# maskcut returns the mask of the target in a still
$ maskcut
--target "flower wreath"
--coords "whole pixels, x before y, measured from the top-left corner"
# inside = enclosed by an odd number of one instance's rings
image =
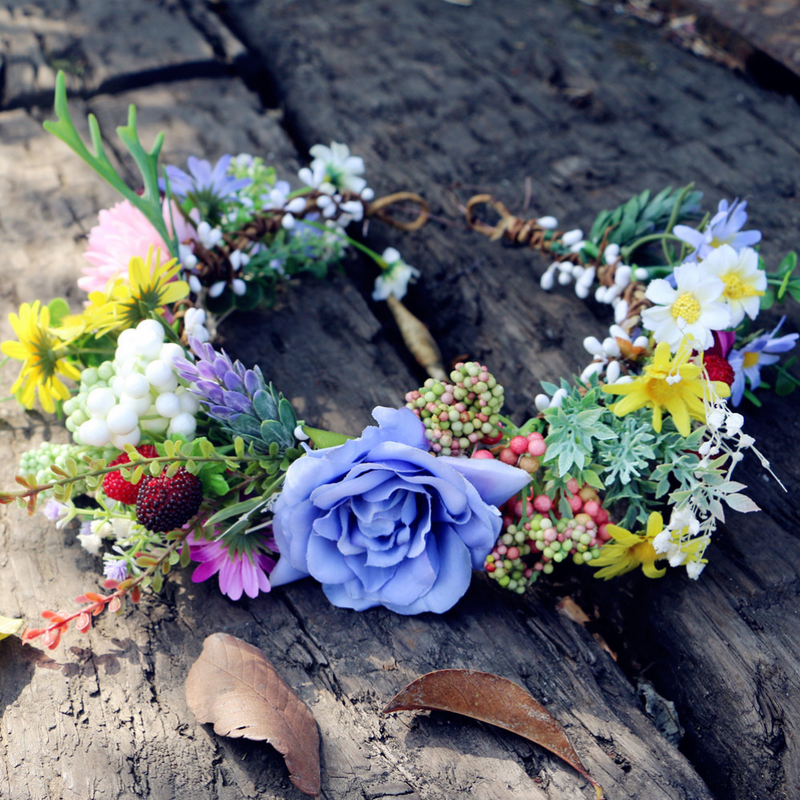
[[[640,567],[651,578],[682,565],[696,579],[707,562],[704,553],[725,506],[744,513],[759,509],[731,475],[748,448],[770,469],[733,407],[755,396],[764,366],[777,370],[776,392],[789,393],[799,382],[778,357],[794,347],[799,334],[754,328],[759,310],[800,291],[794,252],[770,275],[755,248],[761,233],[746,230],[746,203],[722,201],[715,215],[698,220],[701,195],[690,186],[640,195],[597,218],[588,237],[578,230],[560,231],[555,218],[518,219],[489,194],[473,197],[466,206],[467,224],[482,235],[539,250],[553,260],[540,279],[543,290],[573,284],[577,297],[613,306],[614,320],[606,337],[584,340],[591,360],[578,378],[543,384],[535,416],[519,425],[503,412],[504,389],[484,365],[468,361],[443,371],[432,338],[400,302],[419,273],[391,247],[379,255],[345,233],[346,226],[373,217],[410,232],[424,225],[429,212],[421,197],[405,191],[377,200],[363,179],[364,163],[343,144],[316,145],[295,190],[258,157],[226,155],[215,164],[189,157],[187,172],[171,165],[159,172],[160,135],[148,153],[138,139],[135,108],[118,134],[141,171],[144,190],[137,194],[124,184],[104,154],[97,122],[89,116],[93,154],[72,125],[61,75],[56,89],[56,122],[44,123],[124,197],[91,229],[81,286],[89,296],[81,314],[73,315],[64,299],[26,304],[9,317],[18,340],[2,342],[2,353],[23,365],[11,391],[23,406],[63,412],[73,444],[44,444],[22,457],[17,491],[0,494],[0,501],[41,511],[59,527],[78,519],[81,545],[104,558],[107,595],[87,591],[75,613],[44,611],[47,626],[23,633],[53,649],[71,622],[82,632],[104,608],[118,613],[147,586],[158,592],[171,568],[195,563],[194,582],[217,576],[221,592],[236,600],[311,575],[334,605],[361,610],[380,605],[402,614],[447,611],[465,594],[473,570],[484,570],[502,586],[519,593],[567,559],[597,568],[596,577],[610,578]],[[305,271],[322,277],[350,245],[369,255],[380,269],[372,299],[387,301],[409,346],[432,377],[405,396],[406,407],[374,409],[375,425],[355,439],[307,426],[256,365],[250,369],[212,346],[216,327],[230,310],[272,303],[277,287]],[[389,211],[404,200],[417,207],[413,221],[399,221]],[[488,206],[500,217],[494,225],[480,220],[479,211]]]

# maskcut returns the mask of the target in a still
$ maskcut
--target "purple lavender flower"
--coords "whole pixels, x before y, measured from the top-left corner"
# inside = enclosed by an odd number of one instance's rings
[[[735,375],[731,389],[732,401],[735,406],[741,402],[745,389],[745,377],[749,381],[751,388],[756,389],[761,381],[760,372],[762,367],[771,365],[780,360],[778,354],[787,352],[793,348],[800,334],[794,333],[775,338],[786,318],[785,315],[772,332],[763,334],[746,345],[740,350],[732,350],[728,358]]]
[[[43,515],[49,520],[53,522],[57,522],[64,516],[68,514],[69,510],[67,505],[59,502],[50,497],[42,510]]]
[[[228,173],[231,157],[228,153],[218,160],[212,170],[210,162],[191,156],[187,159],[190,175],[174,165],[165,167],[173,195],[182,199],[191,198],[198,206],[197,198],[203,198],[207,202],[211,200],[225,200],[234,196],[239,190],[249,186],[252,182],[250,178],[238,178]],[[164,181],[160,180],[160,188],[165,189]]]
[[[126,559],[108,559],[104,565],[104,575],[108,578],[120,583],[128,578],[128,567]]]
[[[704,260],[714,249],[725,243],[731,246],[738,252],[744,247],[752,246],[761,240],[761,231],[741,231],[742,227],[746,224],[748,216],[746,212],[747,202],[736,199],[730,205],[726,199],[721,200],[718,206],[718,212],[711,219],[703,233],[685,225],[676,225],[673,230],[674,235],[695,248],[685,260],[690,261]]]
[[[219,422],[226,431],[252,444],[260,452],[269,452],[271,443],[278,443],[281,453],[295,444],[294,432],[297,422],[291,403],[266,382],[258,366],[248,370],[240,361],[233,362],[224,351],[218,352],[209,344],[190,337],[190,347],[198,359],[193,363],[185,359],[176,359],[174,365],[180,377],[192,384],[191,390],[206,408],[209,417]]]

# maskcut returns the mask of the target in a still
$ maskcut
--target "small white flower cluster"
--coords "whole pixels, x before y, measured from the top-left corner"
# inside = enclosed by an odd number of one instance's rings
[[[399,252],[394,248],[387,248],[382,255],[383,260],[388,266],[377,278],[372,296],[373,301],[383,301],[393,294],[399,301],[407,294],[408,283],[414,283],[420,275],[420,271],[404,262]]]
[[[595,337],[586,337],[583,343],[584,347],[595,359],[584,369],[580,376],[582,381],[586,381],[594,374],[601,376],[605,372],[605,382],[609,384],[620,382],[628,382],[632,380],[627,376],[621,375],[621,366],[618,360],[623,356],[619,341],[629,342],[633,348],[649,348],[649,338],[641,334],[632,341],[630,335],[616,323],[609,327],[609,335],[601,342]]]
[[[654,537],[652,544],[656,553],[665,555],[671,567],[685,566],[688,575],[692,580],[697,580],[705,567],[706,561],[703,557],[706,549],[711,540],[711,534],[714,528],[713,517],[710,516],[711,530],[707,530],[708,526],[700,522],[690,508],[684,507],[673,510],[668,526]]]
[[[164,341],[164,327],[156,320],[144,320],[134,329],[127,329],[120,334],[114,361],[105,363],[112,365],[113,376],[105,387],[95,387],[86,395],[85,406],[75,410],[86,419],[73,431],[73,437],[78,444],[100,447],[110,444],[121,450],[126,444],[139,445],[143,431],[157,435],[179,434],[189,439],[193,438],[196,427],[195,415],[199,410],[199,400],[179,384],[173,363],[175,359],[184,356],[183,350],[179,345]]]

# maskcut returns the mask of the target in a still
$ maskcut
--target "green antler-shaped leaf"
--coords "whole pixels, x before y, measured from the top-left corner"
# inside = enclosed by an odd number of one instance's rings
[[[169,247],[173,256],[178,255],[177,238],[169,234],[162,215],[158,178],[158,160],[164,139],[164,134],[159,132],[151,151],[146,151],[139,139],[136,123],[136,108],[132,104],[129,109],[128,125],[116,128],[119,137],[135,161],[143,179],[144,193],[140,196],[126,185],[106,155],[103,145],[99,126],[96,117],[91,113],[87,117],[94,155],[85,145],[70,116],[67,101],[64,73],[60,71],[57,75],[54,104],[57,121],[44,121],[44,128],[64,142],[101,177],[133,205],[143,213]]]

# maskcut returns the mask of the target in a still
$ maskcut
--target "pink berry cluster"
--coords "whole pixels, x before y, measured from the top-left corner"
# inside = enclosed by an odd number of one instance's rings
[[[512,437],[507,446],[503,447],[498,451],[481,449],[473,453],[473,458],[496,458],[504,463],[521,468],[531,474],[535,474],[540,469],[540,459],[546,452],[546,444],[543,435],[539,432],[531,432],[527,436],[519,435]],[[491,446],[497,442],[485,438],[484,443]],[[498,435],[497,441],[501,440]]]
[[[522,499],[512,498],[503,509],[503,531],[485,562],[486,572],[503,587],[521,594],[542,574],[552,574],[555,565],[571,557],[575,564],[586,563],[599,556],[601,546],[611,538],[606,529],[610,517],[594,488],[587,485],[581,486],[572,478],[567,485],[566,497],[572,516],[561,516],[558,511],[558,501],[544,494],[529,493],[524,508]]]
[[[466,450],[484,440],[490,441],[499,439],[499,413],[504,401],[504,390],[486,368],[476,362],[458,362],[450,375],[451,384],[429,378],[421,388],[405,395],[406,405],[422,420],[431,451],[438,455],[457,456],[464,454]]]

